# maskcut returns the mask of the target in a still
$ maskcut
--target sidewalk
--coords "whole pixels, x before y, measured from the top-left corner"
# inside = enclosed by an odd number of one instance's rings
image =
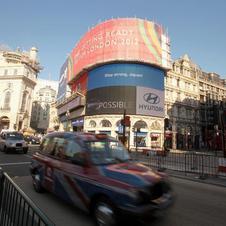
[[[170,149],[170,153],[197,153],[202,154],[211,155],[219,157],[223,157],[223,155],[222,151],[206,150],[202,149],[196,150],[193,149],[189,150],[184,150],[174,149]]]
[[[207,176],[203,175],[203,176],[195,174],[182,172],[178,171],[175,171],[166,169],[164,172],[166,172],[170,177],[174,177],[178,178],[185,179],[197,182],[208,184],[224,187],[226,187],[226,177],[222,176],[215,177],[213,176]]]

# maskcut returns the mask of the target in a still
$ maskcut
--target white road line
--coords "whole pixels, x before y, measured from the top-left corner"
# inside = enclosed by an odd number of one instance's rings
[[[31,158],[32,158],[32,156],[27,154],[25,154],[26,157]]]
[[[0,163],[0,166],[5,166],[18,165],[24,165],[32,163],[30,162],[19,162],[15,163]]]

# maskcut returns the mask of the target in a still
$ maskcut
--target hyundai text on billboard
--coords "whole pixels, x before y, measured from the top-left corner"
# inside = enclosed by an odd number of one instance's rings
[[[109,64],[95,68],[89,72],[88,86],[88,90],[91,90],[97,88],[111,86],[134,86],[151,87],[157,89],[163,90],[164,86],[164,72],[163,70],[146,65],[141,64],[123,63],[118,63],[116,64]]]
[[[164,91],[162,90],[157,90],[152,88],[142,87],[137,87],[136,94],[136,114],[145,115],[151,116],[164,117]]]
[[[110,114],[123,114],[125,108],[128,115],[129,114],[135,114],[136,112],[136,87],[124,86],[114,86],[110,87],[106,87],[94,89],[87,92],[86,111],[86,115]]]
[[[91,29],[85,34],[72,51],[72,52],[69,58],[69,81],[75,79],[77,75],[83,71],[96,65],[117,61],[126,61],[131,62],[131,61],[151,64],[162,68],[169,69],[171,64],[171,61],[169,45],[169,39],[167,34],[161,26],[153,22],[135,18],[121,18],[119,19],[115,19],[109,20],[98,25]]]

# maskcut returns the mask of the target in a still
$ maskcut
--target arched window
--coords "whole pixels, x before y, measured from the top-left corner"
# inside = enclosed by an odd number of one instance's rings
[[[110,121],[108,120],[102,120],[100,124],[101,124],[102,127],[112,127],[112,125]]]
[[[11,96],[11,92],[9,91],[8,90],[5,94],[4,105],[4,109],[10,109],[10,104]]]
[[[92,119],[89,123],[89,125],[90,127],[95,128],[96,126],[96,122],[93,120]]]
[[[147,126],[146,122],[145,122],[141,120],[140,120],[138,121],[134,124],[135,129],[136,128],[145,128],[146,130]]]
[[[26,102],[27,98],[27,92],[24,92],[23,94],[21,108],[22,113],[25,109]]]
[[[116,127],[122,126],[121,125],[121,120],[118,120],[116,123]]]
[[[156,130],[161,130],[161,126],[159,122],[158,121],[154,121],[151,125],[151,129]]]

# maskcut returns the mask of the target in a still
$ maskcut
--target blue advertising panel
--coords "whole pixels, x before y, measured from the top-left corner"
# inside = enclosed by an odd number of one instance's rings
[[[146,65],[142,64],[122,63],[115,64],[110,64],[98,67],[90,71],[88,75],[88,90],[91,90],[97,88],[113,86],[134,86],[149,87],[160,90],[164,90],[164,71],[160,69]]]
[[[67,86],[67,78],[68,64],[68,60],[66,60],[64,64],[62,66],[60,72],[59,84],[57,98],[57,102],[61,102],[61,100],[63,100],[66,94]]]

